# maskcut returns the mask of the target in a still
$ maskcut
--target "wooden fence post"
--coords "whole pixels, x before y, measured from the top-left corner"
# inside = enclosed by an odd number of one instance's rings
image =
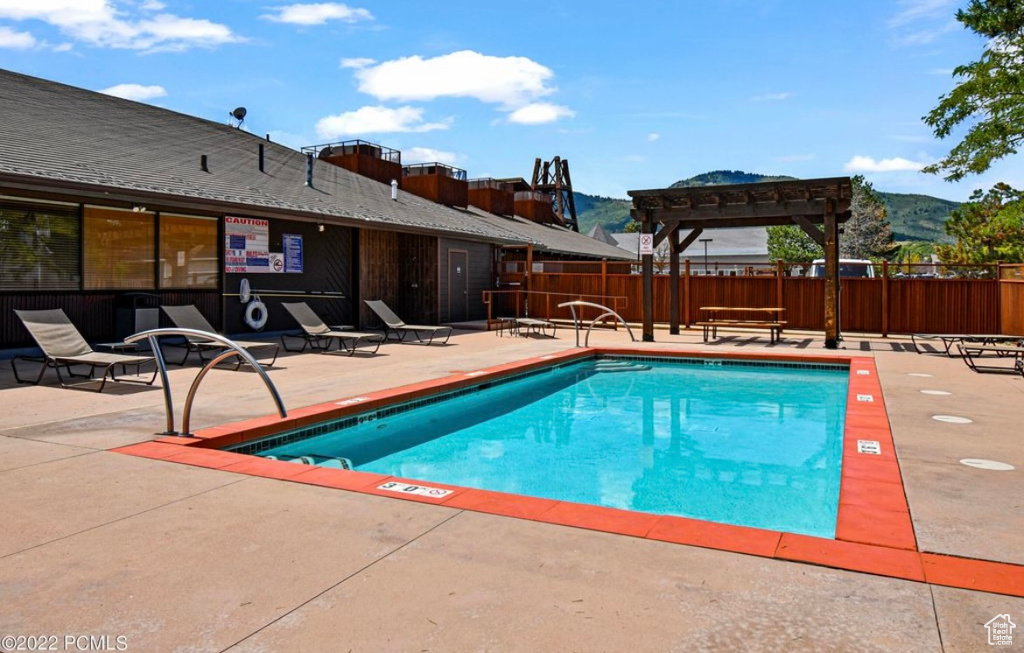
[[[888,261],[883,259],[882,266],[881,319],[882,331],[882,336],[887,338],[889,325],[889,317],[888,286],[889,282]]]

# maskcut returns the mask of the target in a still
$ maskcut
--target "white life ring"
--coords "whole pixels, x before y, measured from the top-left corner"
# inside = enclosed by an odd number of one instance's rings
[[[244,320],[247,325],[254,330],[259,331],[263,329],[266,324],[268,317],[268,311],[266,305],[260,300],[258,296],[254,296],[252,300],[248,304],[246,308]]]

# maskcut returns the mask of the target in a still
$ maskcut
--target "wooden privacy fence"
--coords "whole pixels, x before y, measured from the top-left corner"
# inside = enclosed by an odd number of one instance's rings
[[[841,278],[840,331],[888,334],[930,333],[999,333],[1024,336],[1024,265],[1000,265],[998,278],[943,278],[892,275],[885,265],[877,278]],[[534,272],[530,274],[502,274],[502,283],[514,289],[484,293],[490,316],[521,315],[527,304],[530,317],[571,319],[567,309],[557,309],[557,304],[574,298],[607,305],[629,322],[642,322],[642,275],[604,272]],[[679,280],[680,312],[679,323],[686,328],[705,317],[698,313],[701,306],[783,307],[788,329],[824,330],[825,279],[773,274],[742,274],[734,276],[681,276]],[[653,305],[655,322],[669,323],[669,276],[654,275]]]

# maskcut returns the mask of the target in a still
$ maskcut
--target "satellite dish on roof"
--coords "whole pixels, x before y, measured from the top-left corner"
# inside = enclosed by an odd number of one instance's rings
[[[246,107],[238,107],[231,111],[229,115],[238,121],[236,127],[240,127],[247,113]]]

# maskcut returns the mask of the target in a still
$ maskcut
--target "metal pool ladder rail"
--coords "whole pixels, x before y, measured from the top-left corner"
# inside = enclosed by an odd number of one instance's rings
[[[260,376],[275,402],[280,417],[285,418],[287,414],[284,404],[275,386],[262,367],[250,353],[226,337],[213,333],[194,329],[178,328],[158,328],[137,333],[125,338],[125,342],[132,343],[147,339],[154,355],[161,378],[166,410],[167,430],[160,435],[173,435],[190,436],[190,415],[195,395],[202,380],[212,368],[226,358],[237,355],[252,367]],[[183,410],[182,430],[179,434],[174,428],[173,404],[166,364],[158,342],[159,336],[171,336],[198,337],[204,340],[216,342],[225,346],[225,350],[210,360],[199,372],[190,387]]]
[[[590,332],[595,323],[608,317],[615,317],[626,329],[632,341],[637,342],[628,324],[619,314],[609,307],[594,303],[582,301],[572,301],[559,304],[558,308],[569,307],[572,315],[576,339],[576,346],[579,347],[579,332],[581,323],[581,319],[576,316],[576,307],[590,307],[605,311],[589,323],[587,329],[584,343],[584,347],[588,346]]]

